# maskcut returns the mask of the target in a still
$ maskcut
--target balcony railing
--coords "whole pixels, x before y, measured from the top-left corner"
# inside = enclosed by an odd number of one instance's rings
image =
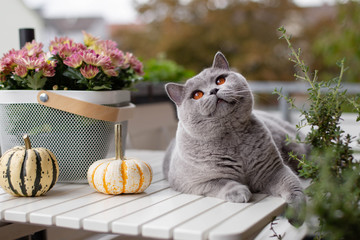
[[[306,94],[307,90],[310,86],[308,84],[301,82],[287,82],[273,81],[269,82],[265,81],[250,81],[249,82],[251,90],[255,93],[263,93],[272,94],[275,89],[281,91],[282,95],[286,96],[290,96],[293,94]],[[150,101],[163,101],[168,99],[164,87],[165,83],[156,83],[142,82],[144,83],[137,84],[136,88],[139,89],[131,94],[136,103],[146,103]],[[284,120],[290,120],[290,112],[289,105],[284,98],[280,98],[278,106],[281,115]],[[360,84],[354,83],[344,83],[342,89],[347,91],[348,94],[360,94]]]

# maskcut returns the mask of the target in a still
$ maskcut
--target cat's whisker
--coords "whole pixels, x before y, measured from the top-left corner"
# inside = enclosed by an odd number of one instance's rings
[[[227,101],[232,101],[239,102],[239,99],[237,97],[231,96],[225,96]]]
[[[247,92],[251,92],[251,90],[236,90],[228,89],[224,89],[221,91],[226,92],[238,93]]]
[[[222,95],[225,100],[229,102],[233,102],[237,103],[240,102],[240,99],[247,96],[245,95],[247,94],[243,94],[245,93],[252,92],[249,90],[235,90],[223,89],[222,91]]]
[[[239,97],[244,96],[243,92],[244,93],[252,92],[249,90],[228,90],[224,89],[226,90],[222,90],[222,94],[226,96],[233,97]]]

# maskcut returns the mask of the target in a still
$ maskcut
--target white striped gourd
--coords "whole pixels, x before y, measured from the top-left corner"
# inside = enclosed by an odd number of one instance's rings
[[[43,195],[51,189],[55,184],[59,175],[59,168],[58,163],[53,153],[49,150],[45,148],[31,148],[30,140],[26,134],[24,137],[25,146],[17,146],[5,152],[0,160],[0,186],[7,192],[15,196],[22,196],[31,197]]]
[[[121,125],[116,123],[115,130],[115,158],[98,160],[89,167],[87,175],[89,185],[99,192],[107,194],[113,194],[115,195],[125,193],[141,193],[151,184],[152,178],[152,169],[147,163],[141,160],[133,158],[127,158],[123,156],[121,148]]]

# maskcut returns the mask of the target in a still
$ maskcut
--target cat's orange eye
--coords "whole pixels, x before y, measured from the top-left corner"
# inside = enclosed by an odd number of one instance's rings
[[[198,90],[199,91],[195,91],[192,96],[193,99],[197,100],[201,98],[202,96],[203,98],[204,93],[203,92]]]
[[[226,81],[227,80],[223,77],[219,77],[221,78],[216,79],[216,83],[217,85],[221,85],[225,83]]]

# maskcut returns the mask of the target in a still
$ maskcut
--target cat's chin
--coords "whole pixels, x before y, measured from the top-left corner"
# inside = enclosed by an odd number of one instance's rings
[[[216,106],[214,110],[211,115],[212,116],[224,116],[230,113],[233,109],[236,102],[230,102],[225,100],[221,98],[218,98],[216,102]]]

